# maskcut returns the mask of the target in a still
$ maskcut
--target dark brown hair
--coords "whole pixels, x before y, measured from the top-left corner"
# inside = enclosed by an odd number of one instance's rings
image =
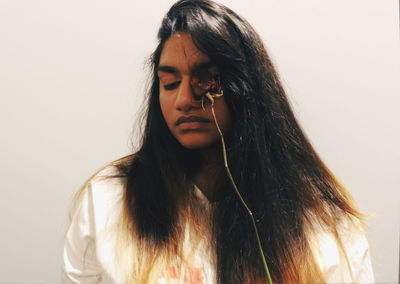
[[[133,223],[133,233],[150,248],[164,248],[179,240],[179,217],[188,199],[187,191],[192,186],[191,173],[196,170],[193,165],[197,158],[197,153],[182,147],[169,131],[162,115],[159,102],[159,82],[156,71],[164,44],[174,33],[181,32],[190,34],[194,43],[199,50],[209,56],[220,72],[224,93],[233,117],[232,130],[227,140],[227,151],[232,174],[245,201],[254,212],[266,258],[274,283],[324,282],[323,277],[313,257],[309,243],[309,236],[320,226],[334,235],[341,248],[341,243],[337,233],[338,224],[344,220],[359,219],[360,215],[355,208],[348,193],[323,163],[304,134],[294,116],[275,69],[260,38],[248,22],[228,8],[212,1],[182,0],[173,5],[163,19],[158,35],[159,43],[152,57],[152,83],[149,91],[146,121],[142,142],[139,151],[130,157],[124,165],[120,165],[121,174],[127,178],[125,202],[127,217]],[[236,197],[230,185],[226,182],[227,194],[224,199],[213,204],[213,215],[209,225],[215,243],[217,283],[254,283],[267,282],[250,220]]]

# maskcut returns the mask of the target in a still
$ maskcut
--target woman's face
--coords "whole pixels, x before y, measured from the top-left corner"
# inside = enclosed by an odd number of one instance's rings
[[[205,110],[202,110],[201,101],[196,100],[191,81],[196,74],[204,74],[204,72],[215,74],[217,71],[207,55],[198,50],[193,43],[190,35],[185,33],[176,33],[167,40],[161,53],[160,60],[157,73],[160,81],[159,87],[160,93],[159,99],[162,113],[170,131],[179,142],[183,146],[190,149],[199,149],[208,147],[214,145],[219,139],[219,135],[214,122],[209,101],[205,98]],[[231,124],[231,116],[224,97],[215,97],[214,109],[218,123],[223,133],[229,132]]]

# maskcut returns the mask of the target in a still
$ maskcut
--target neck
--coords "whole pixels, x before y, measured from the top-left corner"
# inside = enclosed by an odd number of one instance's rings
[[[199,152],[200,156],[199,166],[196,172],[193,177],[194,182],[202,192],[206,196],[210,202],[217,201],[223,198],[224,194],[223,189],[223,182],[226,177],[223,164],[223,159],[221,150],[219,144],[211,148],[203,149]]]

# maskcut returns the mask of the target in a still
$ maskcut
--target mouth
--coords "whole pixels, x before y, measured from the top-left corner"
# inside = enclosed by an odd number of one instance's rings
[[[180,125],[184,123],[196,123],[194,122],[203,123],[208,123],[211,121],[208,119],[203,117],[195,116],[182,116],[176,121],[175,125],[177,126]]]

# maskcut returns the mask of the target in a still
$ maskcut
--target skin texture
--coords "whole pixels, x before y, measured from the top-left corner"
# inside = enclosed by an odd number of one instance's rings
[[[205,110],[202,109],[201,104],[196,98],[191,83],[191,79],[200,66],[211,64],[209,57],[196,48],[189,34],[182,33],[178,33],[171,36],[166,42],[162,51],[158,68],[158,76],[160,80],[160,94],[159,99],[162,112],[169,129],[182,146],[191,149],[203,150],[207,153],[219,143],[220,138],[214,122],[211,110],[210,104],[206,99]],[[214,107],[216,116],[221,129],[225,133],[231,128],[231,116],[224,97],[220,97],[215,99]],[[211,72],[216,72],[215,67],[207,66],[207,70]],[[180,123],[178,121],[183,119],[194,120],[192,121]]]

